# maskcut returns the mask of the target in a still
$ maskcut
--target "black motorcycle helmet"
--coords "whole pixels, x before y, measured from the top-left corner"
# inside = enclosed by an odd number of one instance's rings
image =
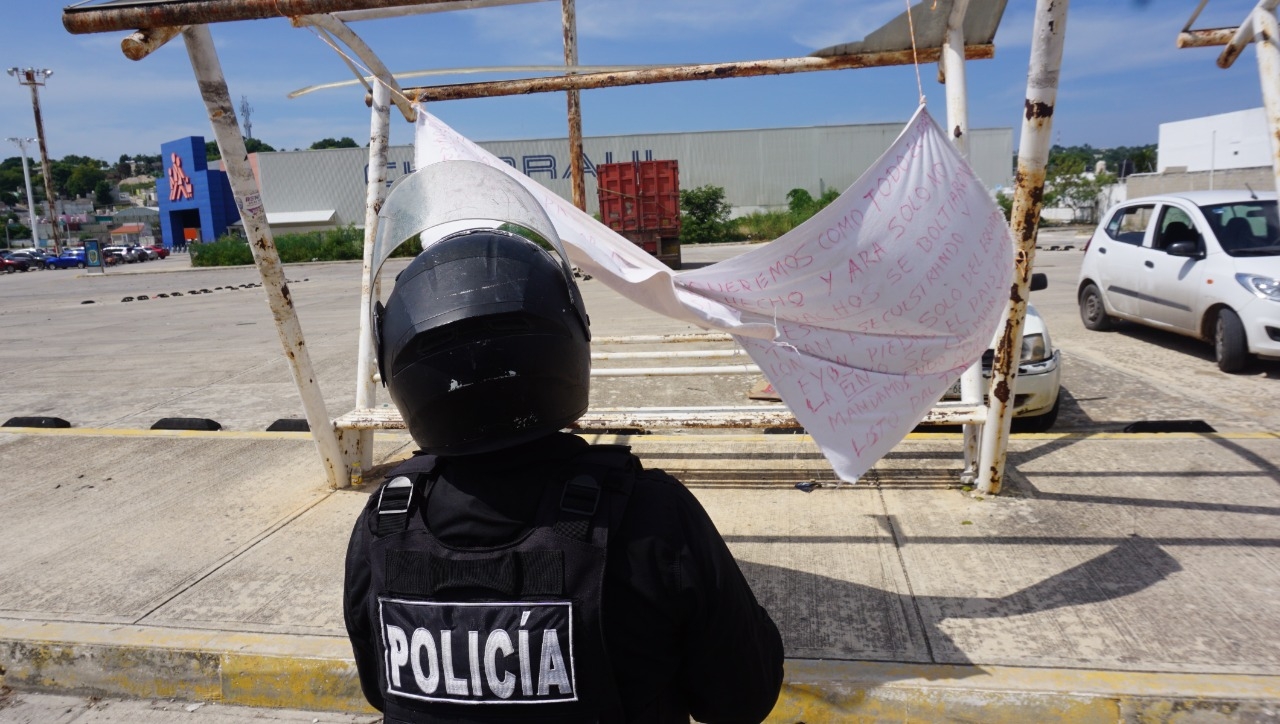
[[[578,419],[587,409],[590,371],[589,323],[574,280],[564,265],[527,237],[496,229],[477,229],[452,234],[428,246],[400,273],[384,307],[379,304],[375,311],[376,350],[381,376],[413,439],[424,452],[440,455],[466,455],[501,449],[562,429]]]

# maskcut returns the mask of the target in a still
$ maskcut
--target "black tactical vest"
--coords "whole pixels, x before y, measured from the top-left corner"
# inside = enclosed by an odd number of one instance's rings
[[[375,621],[387,722],[613,722],[624,718],[605,646],[601,621],[601,603],[608,534],[620,522],[639,462],[623,446],[593,446],[565,466],[565,475],[547,484],[533,527],[515,541],[499,547],[476,549],[447,548],[426,529],[423,512],[438,474],[433,456],[416,457],[395,470],[379,492],[377,536],[371,549],[371,620]]]

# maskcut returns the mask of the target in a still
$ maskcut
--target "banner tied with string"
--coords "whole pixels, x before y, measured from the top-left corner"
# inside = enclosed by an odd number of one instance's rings
[[[922,105],[890,148],[830,205],[786,235],[734,258],[699,269],[675,273],[628,240],[483,149],[419,107],[416,141],[416,168],[453,159],[478,161],[503,170],[530,190],[546,210],[575,264],[619,293],[648,308],[675,318],[729,333],[747,351],[844,481],[854,481],[899,442],[989,345],[1007,299],[1012,273],[1012,239],[1003,215],[983,185]]]

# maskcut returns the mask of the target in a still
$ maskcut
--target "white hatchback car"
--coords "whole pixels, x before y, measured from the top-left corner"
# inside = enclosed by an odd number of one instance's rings
[[[1082,322],[1090,330],[1106,330],[1116,317],[1213,342],[1217,365],[1225,372],[1242,371],[1253,356],[1280,358],[1280,224],[1275,193],[1244,191],[1197,191],[1131,199],[1109,210],[1087,244],[1077,290]]]
[[[1013,421],[1012,428],[1013,432],[1047,432],[1057,421],[1060,405],[1061,355],[1054,346],[1045,322],[1033,305],[1027,304],[1018,372],[1014,382]],[[994,358],[994,348],[1004,330],[997,328],[992,345],[981,358],[983,377],[984,403],[990,382]],[[1030,289],[1036,291],[1047,287],[1047,276],[1037,272],[1033,277]],[[961,392],[959,380],[943,396],[943,400],[959,400]]]

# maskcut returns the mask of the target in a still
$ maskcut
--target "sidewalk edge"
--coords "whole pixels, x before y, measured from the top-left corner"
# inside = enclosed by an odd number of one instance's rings
[[[1166,673],[789,659],[782,694],[768,721],[815,724],[856,720],[1026,722],[1171,721],[1197,715],[1243,721],[1272,719],[1280,713],[1280,676]],[[334,636],[246,633],[146,626],[0,619],[0,676],[12,688],[92,695],[213,701],[236,705],[360,713],[372,712],[363,698],[347,639]]]

